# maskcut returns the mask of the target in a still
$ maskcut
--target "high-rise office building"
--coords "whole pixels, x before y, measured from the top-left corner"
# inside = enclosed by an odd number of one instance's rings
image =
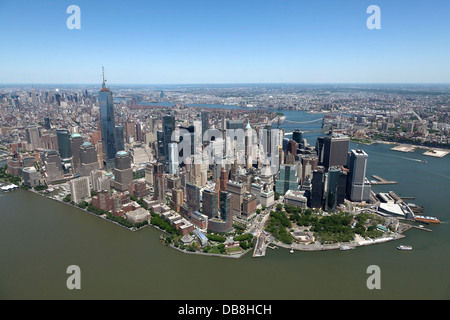
[[[180,127],[180,142],[184,141],[182,150],[180,150],[180,156],[185,158],[191,156],[195,155],[195,143],[194,145],[195,137],[195,127],[196,126],[193,125],[186,127]],[[186,148],[190,148],[186,151],[185,150]]]
[[[244,194],[243,198],[241,216],[247,220],[254,216],[256,213],[257,202],[257,198],[256,195],[249,192],[248,192]]]
[[[228,171],[224,168],[226,167],[222,167],[220,174],[220,186],[219,190],[221,191],[225,191],[227,190],[228,176]]]
[[[153,186],[154,182],[154,175],[155,171],[154,170],[154,166],[151,164],[147,164],[145,168],[145,180],[146,182],[149,186]]]
[[[199,211],[200,209],[200,189],[194,184],[190,183],[186,183],[186,203],[189,208],[193,211]]]
[[[98,190],[100,191],[96,195],[92,197],[92,205],[93,207],[98,208],[105,211],[109,211],[113,210],[114,206],[114,201],[111,196],[109,190]]]
[[[366,170],[368,155],[362,150],[356,149],[358,150],[351,150],[349,157],[349,163],[348,165],[349,169],[349,173],[347,189],[348,195],[351,201],[367,201],[370,199],[371,185],[366,176]]]
[[[336,209],[337,205],[337,198],[339,179],[340,174],[341,170],[339,168],[335,167],[331,167],[328,171],[327,182],[327,188],[326,203],[325,201],[326,207],[324,208],[328,211],[333,211]]]
[[[184,196],[183,190],[180,188],[172,188],[172,198],[170,203],[172,207],[176,212],[180,212],[180,209],[181,207],[184,203],[183,194]]]
[[[318,164],[322,166],[324,161],[324,145],[325,137],[318,137],[316,141],[316,146],[315,148],[317,153],[318,159]]]
[[[228,181],[227,186],[227,191],[230,195],[231,193],[231,198],[232,214],[238,216],[240,216],[242,211],[242,206],[245,190],[245,188],[243,184],[235,181]]]
[[[334,166],[345,166],[347,163],[347,157],[349,146],[350,141],[348,136],[338,134],[335,134],[324,137],[323,154],[323,166],[327,169]]]
[[[45,173],[46,175],[47,181],[51,182],[58,181],[63,179],[63,175],[62,164],[60,156],[57,150],[51,150],[46,152],[45,151],[44,158]]]
[[[56,134],[52,133],[48,133],[50,134],[45,134],[41,136],[41,140],[42,146],[43,149],[52,150],[56,150],[60,149],[58,147],[57,137]]]
[[[98,191],[101,190],[100,187],[100,180],[103,176],[104,178],[104,171],[97,169],[90,172],[90,180],[91,186],[94,191]],[[109,190],[109,189],[110,188],[106,189]]]
[[[178,152],[178,144],[174,142],[173,142],[169,144],[169,171],[168,169],[169,174],[171,174],[178,175],[179,173]]]
[[[341,170],[339,174],[338,184],[337,191],[337,204],[338,206],[345,203],[345,200],[347,192],[346,193],[347,187],[347,181],[348,177],[347,176],[348,174],[346,170]]]
[[[103,79],[102,88],[99,93],[98,99],[100,108],[102,134],[103,152],[105,156],[104,158],[106,162],[110,162],[115,159],[116,153],[115,124],[114,108],[113,97],[112,92],[106,86],[106,81],[103,74]]]
[[[123,151],[125,150],[124,141],[124,130],[123,126],[119,125],[116,125],[115,128],[116,149],[118,151]]]
[[[226,128],[224,129],[228,129],[235,130],[240,129],[244,130],[244,121],[242,120],[226,120]]]
[[[280,195],[284,195],[287,191],[288,190],[297,190],[298,188],[298,179],[296,173],[296,167],[295,165],[291,165],[285,164],[286,165],[281,165],[280,168],[278,179],[276,181],[276,192],[280,194]]]
[[[80,152],[80,148],[83,143],[83,139],[81,135],[77,133],[75,133],[71,135],[70,146],[72,157],[72,163],[73,173],[75,174],[79,173],[81,169]]]
[[[90,176],[91,171],[99,169],[99,165],[97,156],[97,152],[94,145],[89,142],[85,142],[80,146],[79,150],[80,164],[81,165],[80,170],[80,174],[83,176]]]
[[[70,134],[68,130],[66,129],[57,129],[56,132],[58,144],[59,152],[61,159],[66,159],[71,157],[70,140]]]
[[[293,133],[292,141],[293,139],[298,144],[302,144],[303,142],[303,133],[300,129],[296,129]]]
[[[44,127],[48,130],[52,129],[51,128],[51,121],[49,117],[45,117],[44,120]]]
[[[136,137],[136,141],[142,142],[144,140],[143,137],[144,137],[143,134],[142,124],[139,122],[138,121],[135,125]]]
[[[30,125],[32,126],[28,126],[25,130],[26,135],[27,143],[31,145],[32,149],[36,149],[41,147],[42,146],[39,132],[39,127],[38,129],[37,125]]]
[[[232,198],[231,194],[225,191],[220,191],[220,217],[224,222],[225,220],[225,232],[231,230],[232,226],[233,217],[232,210],[231,198]]]
[[[325,168],[321,166],[319,166],[313,171],[312,176],[312,190],[310,196],[310,202],[309,206],[312,208],[321,208],[323,207],[324,185],[324,176]]]
[[[166,204],[165,190],[164,181],[164,177],[163,173],[157,171],[154,175],[154,196],[155,200],[162,204]]]
[[[267,125],[264,127],[263,136],[263,141],[264,153],[268,155],[268,156],[272,155],[272,154],[274,150],[274,136],[272,131],[272,127],[271,125]]]
[[[175,141],[172,141],[172,135],[175,129],[175,117],[171,115],[165,115],[167,116],[163,116],[162,126],[163,132],[163,152],[161,160],[164,159],[166,165],[168,164],[169,152],[169,144]]]
[[[202,211],[209,219],[218,217],[219,203],[219,193],[213,190],[204,189],[202,195]]]
[[[114,175],[115,177],[114,188],[122,192],[127,191],[129,185],[133,179],[133,174],[131,166],[131,157],[129,153],[124,151],[118,151],[115,158],[115,162]]]
[[[124,123],[123,124],[125,136],[125,140],[129,143],[132,141],[136,140],[136,124],[132,121],[128,121]]]
[[[233,219],[231,199],[232,195],[225,191],[219,191],[218,199],[219,205],[219,210],[216,217],[208,218],[208,230],[215,232],[226,233],[231,231],[233,227]],[[211,207],[215,205],[211,203]]]
[[[202,130],[202,134],[201,138],[203,142],[204,139],[206,130],[207,130],[209,125],[208,122],[208,112],[204,111],[201,111],[201,120]]]
[[[163,162],[164,160],[164,135],[163,131],[159,131],[159,129],[156,133],[156,139],[157,137],[156,144],[156,148],[157,154],[156,154],[158,161]]]
[[[74,203],[77,204],[82,201],[87,200],[91,196],[90,189],[89,177],[79,177],[81,178],[72,179],[69,183],[71,195],[71,198]]]
[[[287,145],[286,149],[287,153],[292,153],[290,154],[296,155],[297,153],[298,143],[294,140],[289,140],[287,144]]]

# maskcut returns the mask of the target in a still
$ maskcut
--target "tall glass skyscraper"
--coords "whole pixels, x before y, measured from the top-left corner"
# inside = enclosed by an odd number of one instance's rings
[[[340,169],[336,167],[331,167],[328,171],[328,175],[327,184],[328,182],[326,201],[326,210],[330,211],[334,211],[336,209],[337,203],[337,196],[339,179],[340,173]]]
[[[115,128],[115,136],[117,148],[117,151],[123,151],[125,150],[124,141],[124,130],[123,126],[119,125],[116,125]]]
[[[68,130],[66,129],[57,129],[56,132],[59,150],[59,152],[61,159],[71,158],[70,139],[70,134]]]
[[[111,161],[115,158],[117,150],[116,151],[115,131],[114,108],[112,92],[106,86],[106,81],[103,74],[103,79],[102,88],[99,93],[99,99],[101,122],[102,132],[102,136],[103,152],[105,156],[106,162]]]
[[[295,165],[281,165],[280,168],[278,179],[276,181],[276,190],[280,195],[284,195],[288,190],[298,190],[298,181],[295,169]]]
[[[366,176],[366,169],[368,157],[367,153],[362,150],[356,149],[358,150],[351,150],[349,158],[349,165],[350,173],[348,181],[348,186],[347,188],[349,195],[350,200],[358,202],[361,201],[367,201],[370,199],[371,185]]]
[[[170,143],[169,146],[169,174],[179,175],[178,153],[178,144],[176,143]]]
[[[327,169],[333,166],[345,166],[347,163],[347,158],[349,147],[349,141],[350,143],[349,137],[344,135],[338,134],[334,134],[332,135],[324,137],[323,146],[323,166]]]
[[[201,118],[202,130],[202,134],[201,141],[203,141],[205,133],[208,128],[208,112],[204,111],[201,111]]]
[[[162,155],[166,165],[166,167],[168,166],[169,154],[169,143],[173,142],[172,139],[172,133],[174,132],[175,128],[175,117],[171,115],[170,115],[163,116],[162,128],[163,130],[163,155]]]

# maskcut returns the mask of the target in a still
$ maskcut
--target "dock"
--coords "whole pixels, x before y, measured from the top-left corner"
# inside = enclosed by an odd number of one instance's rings
[[[266,252],[267,245],[266,244],[266,238],[264,234],[260,234],[260,236],[258,237],[256,245],[253,253],[253,257],[264,257]]]
[[[432,232],[432,230],[427,228],[423,227],[416,226],[410,223],[400,223],[398,228],[397,231],[398,233],[402,234],[407,231],[414,228],[415,229],[423,230],[428,232]]]
[[[412,226],[412,227],[417,229],[426,231],[431,232],[432,232],[432,230],[427,228],[416,226]]]
[[[373,178],[377,180],[378,181],[371,181],[371,184],[374,185],[381,185],[391,184],[395,184],[399,183],[396,181],[392,181],[386,180],[376,175],[372,175]]]

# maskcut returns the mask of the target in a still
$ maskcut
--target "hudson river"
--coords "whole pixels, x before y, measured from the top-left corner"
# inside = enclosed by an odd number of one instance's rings
[[[264,258],[252,258],[251,252],[239,259],[184,254],[159,244],[160,232],[150,227],[132,232],[82,211],[32,193],[20,190],[0,194],[0,299],[274,299],[450,299],[450,191],[450,156],[436,158],[423,156],[421,151],[406,153],[391,151],[389,145],[379,144],[369,146],[358,145],[369,154],[367,176],[375,174],[400,184],[374,187],[375,192],[394,190],[398,195],[415,197],[411,202],[425,207],[425,214],[438,217],[442,224],[427,226],[432,232],[414,229],[407,231],[404,239],[344,251],[296,252],[291,255],[287,249],[268,250]],[[70,290],[66,288],[67,268],[72,264],[81,268],[81,290]],[[368,290],[366,283],[368,278],[367,267],[377,264],[381,271],[381,289]],[[289,111],[284,111],[289,121],[307,121],[317,119],[320,115]],[[320,124],[286,124],[282,125],[289,133],[298,127],[305,131],[319,128]],[[401,243],[413,246],[413,251],[400,251],[395,248]],[[316,133],[304,134],[310,144],[315,145]],[[426,159],[427,164],[415,160]]]

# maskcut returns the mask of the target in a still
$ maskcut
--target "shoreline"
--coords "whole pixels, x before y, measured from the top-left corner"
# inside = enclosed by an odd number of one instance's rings
[[[296,251],[311,252],[324,251],[340,249],[341,246],[347,246],[352,248],[383,243],[404,238],[407,237],[402,234],[412,228],[411,226],[400,233],[396,233],[391,237],[348,242],[344,243],[330,244],[298,244],[300,243],[292,244],[285,244],[275,239],[272,241],[266,244],[266,246],[273,244],[279,247],[287,249],[292,249]],[[98,215],[76,205],[50,197],[48,197],[38,191],[31,189],[22,189],[22,190],[31,192],[40,196],[72,207],[88,213],[96,217],[109,222],[133,232],[137,231],[150,226],[159,231],[169,236],[169,233],[150,223],[137,229],[135,227],[129,228],[117,222],[108,219],[103,215]],[[160,242],[161,244],[183,253],[210,256],[230,258],[239,259],[255,248],[250,248],[238,254],[222,254],[206,253],[199,251],[192,252],[178,248],[172,245],[166,245]],[[5,182],[4,180],[0,180],[0,182]]]
[[[190,252],[192,251],[183,250],[179,248],[178,248],[171,244],[172,245],[164,245],[180,252],[188,254],[201,255],[205,256],[220,257],[229,258],[238,259],[242,257],[248,253],[253,248],[248,249],[243,252],[236,254],[224,254],[206,253],[198,251]]]
[[[147,227],[152,227],[156,230],[168,235],[170,234],[164,230],[159,228],[159,227],[148,222],[148,224],[141,227],[137,229],[135,227],[129,228],[117,222],[108,219],[103,215],[98,215],[87,210],[88,209],[81,208],[76,205],[66,202],[50,197],[48,197],[38,191],[31,189],[20,189],[24,191],[29,191],[44,198],[56,201],[56,202],[61,203],[88,213],[95,217],[96,217],[114,224],[132,232],[138,231]],[[244,252],[237,254],[222,254],[204,253],[199,251],[191,252],[177,248],[173,245],[167,246],[166,246],[176,250],[183,253],[190,254],[194,254],[208,256],[212,256],[229,258],[233,258],[237,259],[242,257],[249,252],[251,248],[244,251]],[[1,179],[0,182],[9,183]]]
[[[355,241],[342,243],[330,244],[315,244],[317,243],[309,244],[297,244],[299,243],[289,245],[280,242],[276,240],[272,241],[271,243],[279,247],[286,249],[292,249],[296,251],[309,252],[325,251],[336,250],[340,250],[341,247],[346,246],[350,247],[352,249],[359,247],[363,247],[397,240],[402,239],[407,237],[403,234],[399,234],[391,237],[373,239],[361,241]]]
[[[427,151],[434,150],[439,151],[446,152],[450,153],[450,149],[439,147],[432,147],[420,145],[413,144],[409,144],[398,142],[387,141],[379,140],[375,140],[371,143],[373,144],[375,143],[384,144],[398,146],[403,146],[408,147],[412,149],[416,149],[429,150]]]

